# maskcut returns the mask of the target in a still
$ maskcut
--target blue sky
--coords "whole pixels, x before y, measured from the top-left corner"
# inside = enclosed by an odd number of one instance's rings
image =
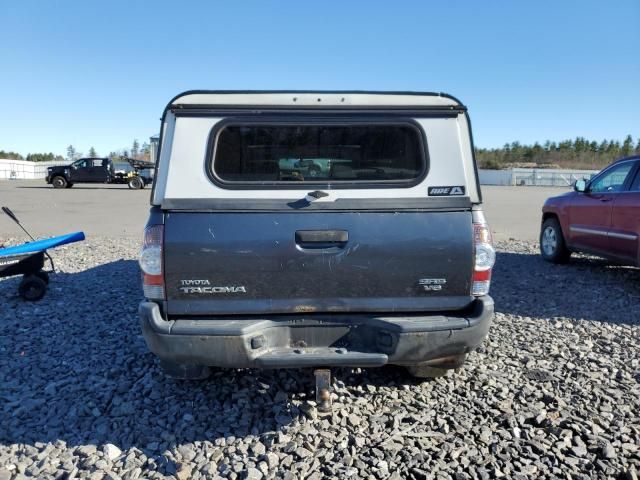
[[[85,154],[92,145],[101,154],[131,145],[133,137],[142,141],[159,131],[159,118],[166,102],[178,92],[190,89],[354,89],[446,91],[461,99],[470,109],[476,145],[487,148],[515,140],[525,143],[581,136],[591,139],[640,137],[640,0],[590,1],[350,1],[291,2],[287,1],[198,2],[88,1],[23,1],[0,1],[0,21],[3,39],[0,43],[0,149],[25,153],[51,151],[62,154],[70,143]]]

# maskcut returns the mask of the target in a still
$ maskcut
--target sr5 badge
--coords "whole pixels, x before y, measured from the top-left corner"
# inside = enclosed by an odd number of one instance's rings
[[[419,286],[425,291],[441,291],[446,284],[446,279],[442,278],[424,278],[418,280]]]

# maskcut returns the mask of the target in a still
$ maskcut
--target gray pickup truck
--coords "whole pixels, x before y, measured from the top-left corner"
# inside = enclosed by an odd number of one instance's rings
[[[146,343],[169,375],[185,378],[203,378],[211,367],[298,368],[305,367],[377,367],[389,364],[402,365],[418,377],[438,376],[459,365],[486,337],[493,315],[493,300],[488,295],[495,254],[482,207],[469,120],[465,106],[447,94],[406,92],[190,91],[173,98],[164,111],[150,213],[140,257],[145,298],[138,310]]]

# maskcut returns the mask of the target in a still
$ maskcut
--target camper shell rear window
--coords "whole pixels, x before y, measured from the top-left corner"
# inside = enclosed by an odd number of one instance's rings
[[[242,121],[231,119],[215,125],[210,135],[209,152],[210,175],[214,182],[224,188],[268,189],[277,188],[292,189],[313,186],[330,188],[409,187],[418,184],[427,175],[428,157],[424,133],[419,125],[411,120],[403,121],[284,121],[280,120]]]

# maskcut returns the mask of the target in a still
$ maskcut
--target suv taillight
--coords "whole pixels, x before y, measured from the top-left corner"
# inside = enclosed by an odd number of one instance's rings
[[[144,295],[147,299],[160,300],[164,299],[163,255],[162,253],[163,243],[163,225],[154,225],[146,228],[144,232],[143,244],[140,254],[139,262],[143,275],[143,289]]]
[[[492,238],[490,230],[482,214],[478,214],[477,219],[474,219],[474,244],[475,260],[472,283],[472,296],[479,296],[487,295],[489,293],[491,280],[491,274],[496,258],[495,250],[492,244]]]

